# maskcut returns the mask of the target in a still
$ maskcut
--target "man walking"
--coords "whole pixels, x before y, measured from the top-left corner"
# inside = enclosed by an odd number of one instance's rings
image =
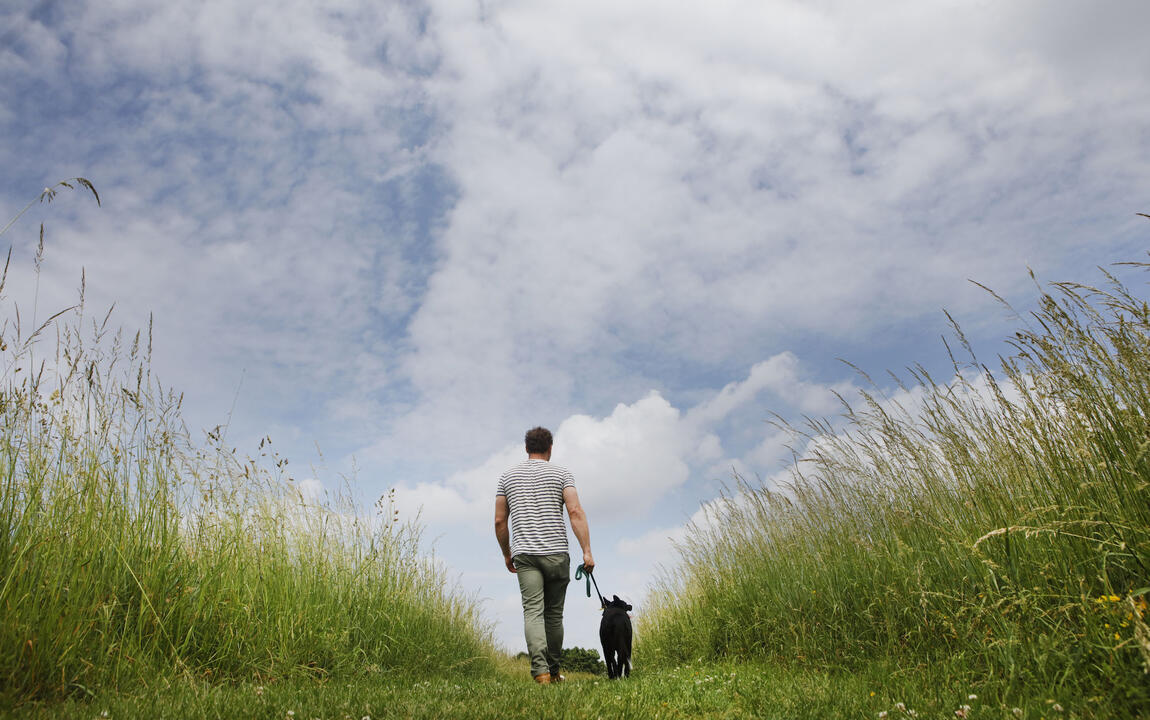
[[[546,428],[536,427],[526,432],[525,445],[528,459],[506,471],[500,478],[496,496],[495,531],[507,569],[518,576],[524,614],[524,629],[533,678],[539,684],[549,684],[563,679],[559,672],[563,640],[563,610],[566,592],[570,579],[570,562],[562,509],[566,507],[571,527],[582,549],[584,565],[589,572],[594,568],[586,516],[580,504],[572,474],[566,468],[550,463],[553,436]]]

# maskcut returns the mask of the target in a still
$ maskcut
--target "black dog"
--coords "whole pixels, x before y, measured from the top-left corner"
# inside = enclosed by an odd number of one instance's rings
[[[603,615],[599,632],[609,679],[629,676],[631,667],[632,626],[628,612],[632,609],[631,605],[613,595],[613,600],[604,603]]]

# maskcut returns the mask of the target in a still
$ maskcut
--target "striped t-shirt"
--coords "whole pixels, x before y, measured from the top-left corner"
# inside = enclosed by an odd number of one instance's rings
[[[564,489],[575,486],[572,474],[565,468],[540,459],[528,459],[505,472],[500,479],[496,495],[506,497],[509,509],[512,555],[546,555],[566,553],[568,549],[566,529],[563,521]]]

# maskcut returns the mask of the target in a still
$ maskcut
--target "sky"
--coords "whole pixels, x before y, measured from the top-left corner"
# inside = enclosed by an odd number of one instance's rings
[[[1032,279],[1098,281],[1097,266],[1144,258],[1150,243],[1150,161],[1150,5],[1140,0],[961,2],[956,0],[628,2],[377,0],[9,0],[0,11],[0,220],[5,222],[54,181],[82,175],[95,183],[103,205],[77,191],[32,208],[0,241],[14,252],[4,311],[69,307],[84,273],[87,308],[115,307],[114,320],[130,332],[154,320],[154,370],[180,392],[193,435],[224,422],[232,445],[250,454],[269,436],[305,488],[333,493],[346,483],[366,507],[393,488],[402,514],[423,524],[426,543],[461,591],[478,599],[501,644],[513,653],[523,647],[517,584],[504,568],[492,528],[495,486],[502,471],[523,457],[523,432],[540,424],[556,433],[554,461],[571,469],[588,515],[601,590],[629,598],[640,616],[658,567],[674,567],[674,541],[735,476],[780,483],[793,449],[772,418],[832,417],[866,383],[843,359],[869,374],[885,393],[899,392],[887,374],[917,363],[946,377],[946,309],[990,362],[1019,320],[970,280],[991,288],[1025,314],[1038,294]],[[597,648],[597,604],[573,583],[567,597],[567,644]],[[40,222],[47,228],[39,278],[32,269]]]

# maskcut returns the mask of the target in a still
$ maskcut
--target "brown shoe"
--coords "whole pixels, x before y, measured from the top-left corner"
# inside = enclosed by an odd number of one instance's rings
[[[534,681],[538,684],[544,685],[552,683],[552,678],[550,674],[546,673],[534,676]]]
[[[566,680],[565,676],[557,672],[555,672],[550,674],[550,683],[560,683]]]

